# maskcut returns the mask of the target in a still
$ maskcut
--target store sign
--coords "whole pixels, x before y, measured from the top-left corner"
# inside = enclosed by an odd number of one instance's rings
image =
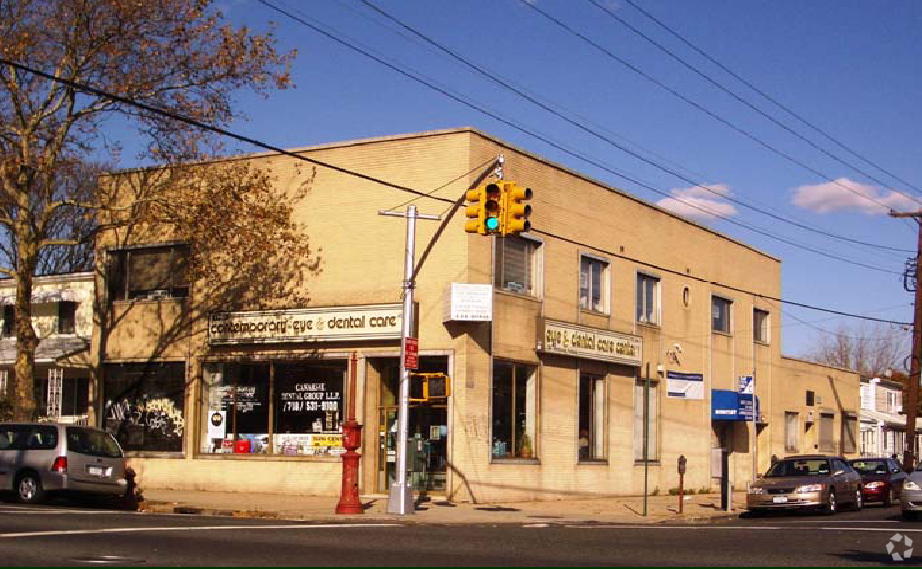
[[[443,321],[492,321],[493,285],[486,284],[451,283],[447,289],[445,311]]]
[[[402,332],[402,304],[385,304],[324,308],[214,313],[209,318],[208,337],[211,344],[275,343],[368,340],[399,340]]]
[[[712,389],[712,420],[716,420],[751,421],[753,417],[753,394],[743,394],[728,390]],[[760,407],[758,397],[756,397],[756,406]]]
[[[671,371],[666,371],[667,387],[667,397],[670,398],[694,400],[704,400],[704,381],[703,374],[697,373],[683,373]]]
[[[592,328],[551,320],[543,319],[539,321],[537,351],[545,353],[567,355],[582,358],[620,363],[639,367],[642,362],[642,337],[602,329]]]

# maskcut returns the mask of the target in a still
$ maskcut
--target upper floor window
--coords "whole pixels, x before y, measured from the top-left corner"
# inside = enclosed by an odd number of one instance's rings
[[[63,301],[58,303],[58,334],[75,334],[75,329],[76,303]]]
[[[638,322],[657,325],[660,324],[659,309],[660,303],[659,299],[660,291],[660,279],[653,276],[638,273],[637,277],[636,302],[636,317]]]
[[[497,249],[495,273],[495,286],[500,289],[532,296],[537,296],[538,287],[536,282],[539,242],[518,236],[512,236],[497,240]]]
[[[15,306],[8,304],[4,305],[3,316],[2,336],[7,337],[11,337],[15,335]]]
[[[729,334],[731,330],[731,313],[732,301],[718,296],[712,296],[712,331],[721,332]]]
[[[580,260],[580,288],[579,305],[582,309],[600,312],[607,312],[607,303],[608,263],[602,260],[583,256]]]
[[[902,406],[901,402],[900,393],[893,391],[887,391],[887,401],[888,407],[887,411],[893,413],[902,411]]]
[[[753,309],[753,338],[755,342],[768,343],[769,341],[769,315],[768,311],[757,309]]]
[[[108,252],[108,274],[109,294],[111,300],[123,300],[144,297],[187,297],[189,292],[188,275],[188,261],[189,251],[186,245],[163,246],[113,251]]]

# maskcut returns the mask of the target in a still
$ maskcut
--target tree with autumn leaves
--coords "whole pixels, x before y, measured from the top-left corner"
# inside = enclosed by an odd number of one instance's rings
[[[102,240],[115,247],[164,237],[189,244],[188,281],[203,284],[184,310],[187,321],[217,307],[290,290],[317,268],[317,257],[307,244],[304,229],[292,219],[292,206],[309,187],[302,176],[286,185],[268,170],[258,170],[247,161],[213,160],[226,150],[211,132],[188,125],[179,116],[222,128],[240,116],[231,96],[244,89],[266,95],[269,90],[290,88],[290,63],[295,53],[279,54],[273,35],[230,26],[208,0],[3,0],[0,4],[0,245],[10,263],[0,271],[15,279],[16,360],[11,392],[16,419],[32,419],[35,411],[33,390],[34,354],[38,342],[31,318],[33,278],[43,265],[73,248]],[[142,168],[102,176],[121,156],[107,127],[133,127],[145,144],[136,161]],[[212,278],[217,264],[235,267],[235,277]],[[36,69],[63,81],[54,81],[27,71]],[[105,272],[105,259],[96,259],[97,270]],[[263,275],[261,280],[246,282],[247,275]]]

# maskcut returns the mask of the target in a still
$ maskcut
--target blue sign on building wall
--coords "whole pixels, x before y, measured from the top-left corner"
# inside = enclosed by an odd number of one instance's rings
[[[753,394],[743,394],[728,390],[712,389],[712,420],[752,421],[753,415]],[[756,405],[759,406],[758,398],[756,398]]]

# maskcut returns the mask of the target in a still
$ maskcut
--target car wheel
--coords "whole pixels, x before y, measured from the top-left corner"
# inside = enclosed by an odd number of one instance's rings
[[[828,495],[826,503],[823,509],[823,512],[828,515],[832,515],[836,513],[837,509],[837,505],[835,492],[833,489],[829,489]]]
[[[888,491],[883,501],[883,505],[886,509],[892,507],[894,500],[894,492],[892,487],[888,489]]]
[[[40,479],[37,474],[31,473],[24,473],[18,477],[16,484],[17,497],[20,502],[30,504],[38,503],[43,499],[44,495]]]

